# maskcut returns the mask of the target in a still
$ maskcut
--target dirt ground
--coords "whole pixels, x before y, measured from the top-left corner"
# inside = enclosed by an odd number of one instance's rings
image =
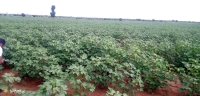
[[[179,81],[176,85],[174,82],[168,82],[172,85],[171,86],[163,88],[159,88],[152,93],[149,93],[145,91],[143,92],[137,92],[135,96],[180,96],[185,95],[185,94],[178,91],[178,90],[181,86],[181,84]],[[33,91],[37,90],[39,89],[38,85],[42,84],[43,80],[41,79],[27,78],[23,78],[20,83],[15,83],[13,87],[13,88],[26,90]],[[87,96],[105,96],[108,89],[106,88],[103,89],[99,87],[97,87],[94,92]],[[0,74],[0,80],[2,76],[5,73],[10,73],[10,72],[15,74],[16,77],[18,74],[18,73],[14,71],[10,68],[5,65],[4,66],[3,64],[4,68]],[[1,92],[0,95],[5,96],[19,96],[13,93],[9,94],[4,92]],[[75,91],[72,89],[67,90],[67,93],[70,94],[71,92],[71,94]]]

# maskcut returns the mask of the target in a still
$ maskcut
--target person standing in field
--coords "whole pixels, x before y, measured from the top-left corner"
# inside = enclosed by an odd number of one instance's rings
[[[0,64],[3,64],[5,62],[5,58],[4,60],[2,56],[3,54],[3,48],[6,42],[4,39],[0,38]]]

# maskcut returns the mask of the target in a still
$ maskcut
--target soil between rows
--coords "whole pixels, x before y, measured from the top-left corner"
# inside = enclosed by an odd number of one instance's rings
[[[145,91],[141,92],[137,92],[135,96],[177,96],[186,95],[183,93],[178,91],[178,89],[182,86],[180,82],[178,80],[177,83],[173,82],[170,82],[168,83],[172,85],[164,88],[159,88],[152,93],[149,93]],[[39,89],[39,85],[42,84],[43,80],[42,79],[28,78],[22,78],[22,79],[20,83],[15,83],[13,87],[13,88],[27,90],[31,91],[35,91]],[[88,95],[89,96],[106,96],[106,90],[107,92],[108,88],[103,88],[97,87],[94,92]],[[12,70],[12,69],[5,65],[4,66],[3,64],[4,68],[0,74],[0,80],[2,76],[5,73],[10,73],[10,72],[16,75],[15,76],[19,75],[18,74],[18,72]],[[0,95],[5,96],[18,96],[18,95],[13,93],[9,94],[4,92],[1,92]],[[74,90],[69,88],[67,91],[68,94],[73,94]]]

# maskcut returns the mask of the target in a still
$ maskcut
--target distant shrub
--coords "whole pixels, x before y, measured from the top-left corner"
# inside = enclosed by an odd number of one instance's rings
[[[23,13],[20,15],[23,17],[27,16]]]

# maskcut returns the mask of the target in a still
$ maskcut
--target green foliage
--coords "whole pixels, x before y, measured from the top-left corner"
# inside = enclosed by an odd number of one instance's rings
[[[47,51],[46,49],[41,47],[35,48],[30,45],[23,45],[19,43],[21,42],[17,42],[17,43],[12,45],[9,49],[13,51],[14,53],[11,54],[12,57],[16,57],[10,60],[10,63],[14,65],[14,70],[19,71],[19,76],[23,77],[21,76],[27,75],[31,77],[35,77],[39,78],[40,77],[39,72],[44,72],[46,67],[52,65],[52,64],[56,64],[57,61],[58,63],[58,59],[53,56],[54,55],[49,56],[47,55]],[[35,70],[32,70],[33,69]]]
[[[142,80],[144,83],[144,89],[146,89],[150,92],[151,92],[159,87],[163,87],[168,86],[168,85],[167,81],[171,81],[175,79],[174,76],[171,71],[170,66],[167,61],[163,58],[155,54],[144,51],[141,51],[139,48],[132,44],[128,44],[126,49],[128,53],[130,61],[132,61],[134,65],[135,65],[138,70],[140,70],[141,74]]]
[[[75,54],[70,56],[69,57],[71,58],[65,58],[65,60],[68,59],[68,61],[73,65],[69,66],[69,63],[67,63],[69,67],[68,66],[67,73],[68,73],[73,76],[68,76],[74,78],[70,81],[74,81],[73,85],[77,88],[76,84],[79,82],[78,84],[83,81],[88,83],[94,81],[95,86],[108,87],[108,85],[114,86],[118,86],[121,89],[120,92],[128,92],[130,88],[131,88],[138,85],[142,87],[142,83],[143,83],[139,75],[140,75],[140,71],[136,69],[134,65],[126,61],[126,59],[127,55],[123,53],[126,51],[122,49],[114,42],[116,41],[111,38],[101,38],[94,36],[87,36],[75,42],[79,43],[74,46],[75,44],[70,43],[73,47],[74,48],[67,48],[69,52],[73,52],[71,53],[65,53],[62,55],[63,57],[68,57],[64,55],[64,54],[68,55],[69,54]],[[124,79],[129,78],[129,84],[126,83]],[[79,78],[77,82],[74,82],[77,80],[73,80],[75,78]],[[59,47],[62,48],[64,47]]]
[[[45,82],[41,85],[40,84],[40,89],[36,92],[37,93],[35,94],[40,96],[45,94],[49,96],[50,95],[61,96],[65,96],[67,88],[65,81],[55,78],[49,78],[49,80]],[[42,95],[39,95],[40,94]]]
[[[177,56],[176,54],[175,62],[177,63],[175,63],[177,67],[181,67],[185,68],[186,67],[184,63],[182,62],[188,62],[191,60],[189,59],[194,59],[199,58],[198,55],[200,52],[200,45],[192,44],[191,42],[185,41],[178,41],[180,42],[176,42],[175,49]]]
[[[4,89],[3,90],[7,89],[8,91],[9,94],[10,92],[10,90],[14,83],[15,82],[20,82],[21,80],[21,78],[17,77],[15,77],[13,73],[5,73],[2,77],[2,79],[0,81],[0,89]]]
[[[43,72],[40,72],[39,74],[42,78],[43,76],[45,80],[50,80],[48,79],[54,78],[65,79],[67,77],[66,72],[65,74],[62,70],[62,67],[59,65],[51,65],[49,66],[44,66],[44,68]]]
[[[75,90],[74,96],[75,95],[79,95],[77,96],[81,95],[86,96],[86,94],[88,94],[88,92],[85,91],[88,90],[89,90],[89,93],[92,92],[94,92],[95,88],[94,84],[93,84],[89,81],[92,81],[90,76],[87,71],[89,70],[85,69],[82,65],[78,65],[74,64],[72,65],[65,71],[70,74],[68,75],[67,80],[71,83],[69,83],[71,88]]]
[[[66,95],[67,88],[72,88],[76,91],[74,95],[86,95],[94,90],[98,86],[110,88],[106,95],[124,96],[133,94],[137,91],[141,91],[144,89],[151,91],[159,87],[168,86],[167,82],[176,78],[176,73],[171,72],[174,66],[183,68],[176,68],[178,73],[179,78],[184,85],[182,89],[190,92],[197,93],[199,78],[198,70],[200,47],[199,43],[200,39],[199,24],[179,22],[178,23],[168,22],[147,22],[135,21],[131,22],[124,20],[120,22],[118,21],[110,21],[100,20],[96,21],[92,20],[88,20],[63,19],[56,18],[52,19],[48,18],[36,18],[0,17],[0,31],[1,37],[6,39],[7,42],[5,47],[4,57],[11,61],[7,64],[15,70],[19,72],[19,77],[27,76],[36,78],[44,78],[45,81],[37,92],[26,92],[29,96],[37,94],[48,95],[52,94],[57,95]]]
[[[200,89],[199,91],[200,87],[199,88],[200,84],[200,62],[199,58],[197,59],[190,59],[189,62],[183,62],[184,66],[185,64],[186,70],[182,69],[184,68],[178,68],[178,69],[180,76],[179,78],[183,86],[184,87],[180,88],[180,91],[184,91],[186,90],[190,96],[191,95],[198,96],[199,93],[200,95]]]
[[[0,71],[1,73],[3,68],[4,68],[1,64],[0,66]]]

